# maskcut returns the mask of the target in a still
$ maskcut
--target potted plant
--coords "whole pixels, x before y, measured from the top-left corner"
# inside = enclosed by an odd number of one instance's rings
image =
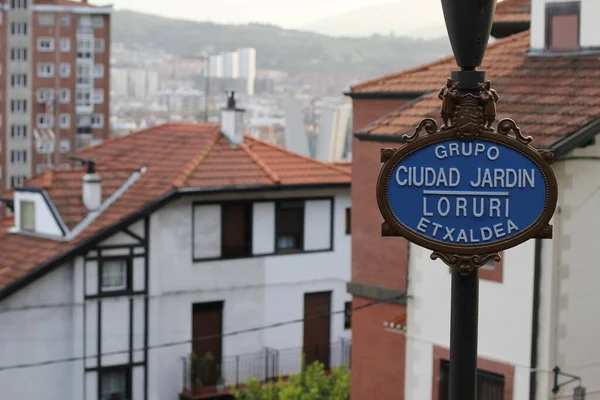
[[[190,385],[189,389],[194,395],[199,394],[202,383],[200,376],[199,365],[197,356],[193,353],[191,353],[188,360],[189,366],[189,381]]]

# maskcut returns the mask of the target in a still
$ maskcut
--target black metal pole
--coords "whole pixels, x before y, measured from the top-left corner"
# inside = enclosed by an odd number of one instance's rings
[[[479,271],[478,267],[462,271],[458,268],[454,268],[452,274],[451,305],[450,359],[449,384],[449,400],[476,400],[478,332]],[[469,93],[477,95],[480,89],[479,85],[485,81],[485,71],[468,70],[464,69],[459,71],[452,71],[451,77],[458,85],[458,93],[462,95]]]
[[[450,360],[449,382],[450,380],[449,395],[449,400],[476,400],[477,362],[478,332],[478,311],[479,285],[478,268],[473,269],[468,275],[462,275],[460,271],[455,268],[452,274],[451,317]]]

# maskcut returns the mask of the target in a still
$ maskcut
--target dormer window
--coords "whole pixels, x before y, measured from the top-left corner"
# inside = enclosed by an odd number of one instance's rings
[[[35,205],[33,201],[20,201],[20,229],[23,231],[29,231],[33,232],[35,229]]]
[[[571,1],[573,2],[550,3],[546,3],[546,49],[559,52],[570,51],[574,51],[580,49],[580,1]]]

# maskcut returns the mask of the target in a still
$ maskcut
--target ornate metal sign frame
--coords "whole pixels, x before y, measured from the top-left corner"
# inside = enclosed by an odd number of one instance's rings
[[[432,259],[440,258],[449,266],[458,268],[465,274],[491,260],[500,261],[499,252],[516,246],[532,238],[552,238],[553,228],[549,223],[555,211],[558,198],[558,188],[556,176],[551,166],[554,160],[554,154],[550,151],[536,149],[530,145],[532,138],[522,134],[520,129],[512,119],[504,119],[498,122],[496,130],[492,127],[496,114],[496,103],[499,97],[488,80],[479,86],[479,93],[459,93],[457,83],[448,79],[438,96],[443,102],[441,114],[444,124],[439,129],[437,122],[431,118],[423,119],[412,134],[402,136],[407,145],[400,148],[386,148],[381,150],[381,160],[384,164],[380,173],[377,184],[377,199],[379,208],[383,217],[382,236],[401,236],[416,244],[434,251]],[[398,163],[416,151],[450,139],[458,139],[465,140],[480,139],[513,149],[533,162],[542,174],[546,185],[546,196],[543,210],[535,222],[523,231],[507,239],[484,245],[460,245],[444,243],[415,233],[402,223],[393,213],[388,197],[388,183]]]

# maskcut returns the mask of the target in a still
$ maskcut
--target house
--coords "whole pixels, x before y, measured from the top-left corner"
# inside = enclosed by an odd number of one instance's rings
[[[350,298],[345,287],[350,275],[350,239],[347,221],[351,205],[349,168],[314,161],[244,135],[239,111],[234,102],[222,111],[222,126],[169,123],[110,140],[77,155],[86,168],[48,169],[12,193],[14,216],[0,219],[0,383],[4,398],[155,400],[193,398],[197,390],[211,389],[222,377],[226,386],[253,376],[263,380],[300,371],[302,352],[308,362],[319,360],[327,366],[344,366],[349,360],[350,332],[345,311]]]
[[[533,240],[504,252],[502,262],[485,265],[480,272],[479,347],[479,389],[488,393],[478,398],[538,400],[552,398],[554,390],[562,398],[570,398],[578,382],[559,386],[570,379],[560,373],[576,376],[587,389],[589,398],[596,392],[600,370],[600,352],[595,339],[600,333],[600,324],[596,315],[598,273],[594,267],[595,227],[600,219],[598,212],[600,180],[595,172],[600,152],[595,136],[600,132],[600,56],[596,50],[600,44],[600,34],[595,18],[599,9],[596,1],[506,0],[499,4],[493,30],[501,38],[489,46],[482,66],[500,96],[498,119],[509,117],[515,120],[525,134],[533,136],[533,146],[554,151],[556,158],[554,168],[559,182],[559,204],[554,219],[554,240]],[[456,66],[452,56],[423,66],[367,81],[352,87],[354,121],[353,162],[352,280],[348,286],[355,307],[377,298],[387,303],[358,314],[353,318],[352,399],[447,399],[450,313],[450,271],[442,262],[429,260],[430,252],[402,239],[381,237],[381,217],[375,199],[375,186],[380,167],[380,148],[403,146],[402,135],[413,131],[420,120],[427,117],[439,119],[440,105],[437,93]],[[560,368],[556,386],[554,367]]]

